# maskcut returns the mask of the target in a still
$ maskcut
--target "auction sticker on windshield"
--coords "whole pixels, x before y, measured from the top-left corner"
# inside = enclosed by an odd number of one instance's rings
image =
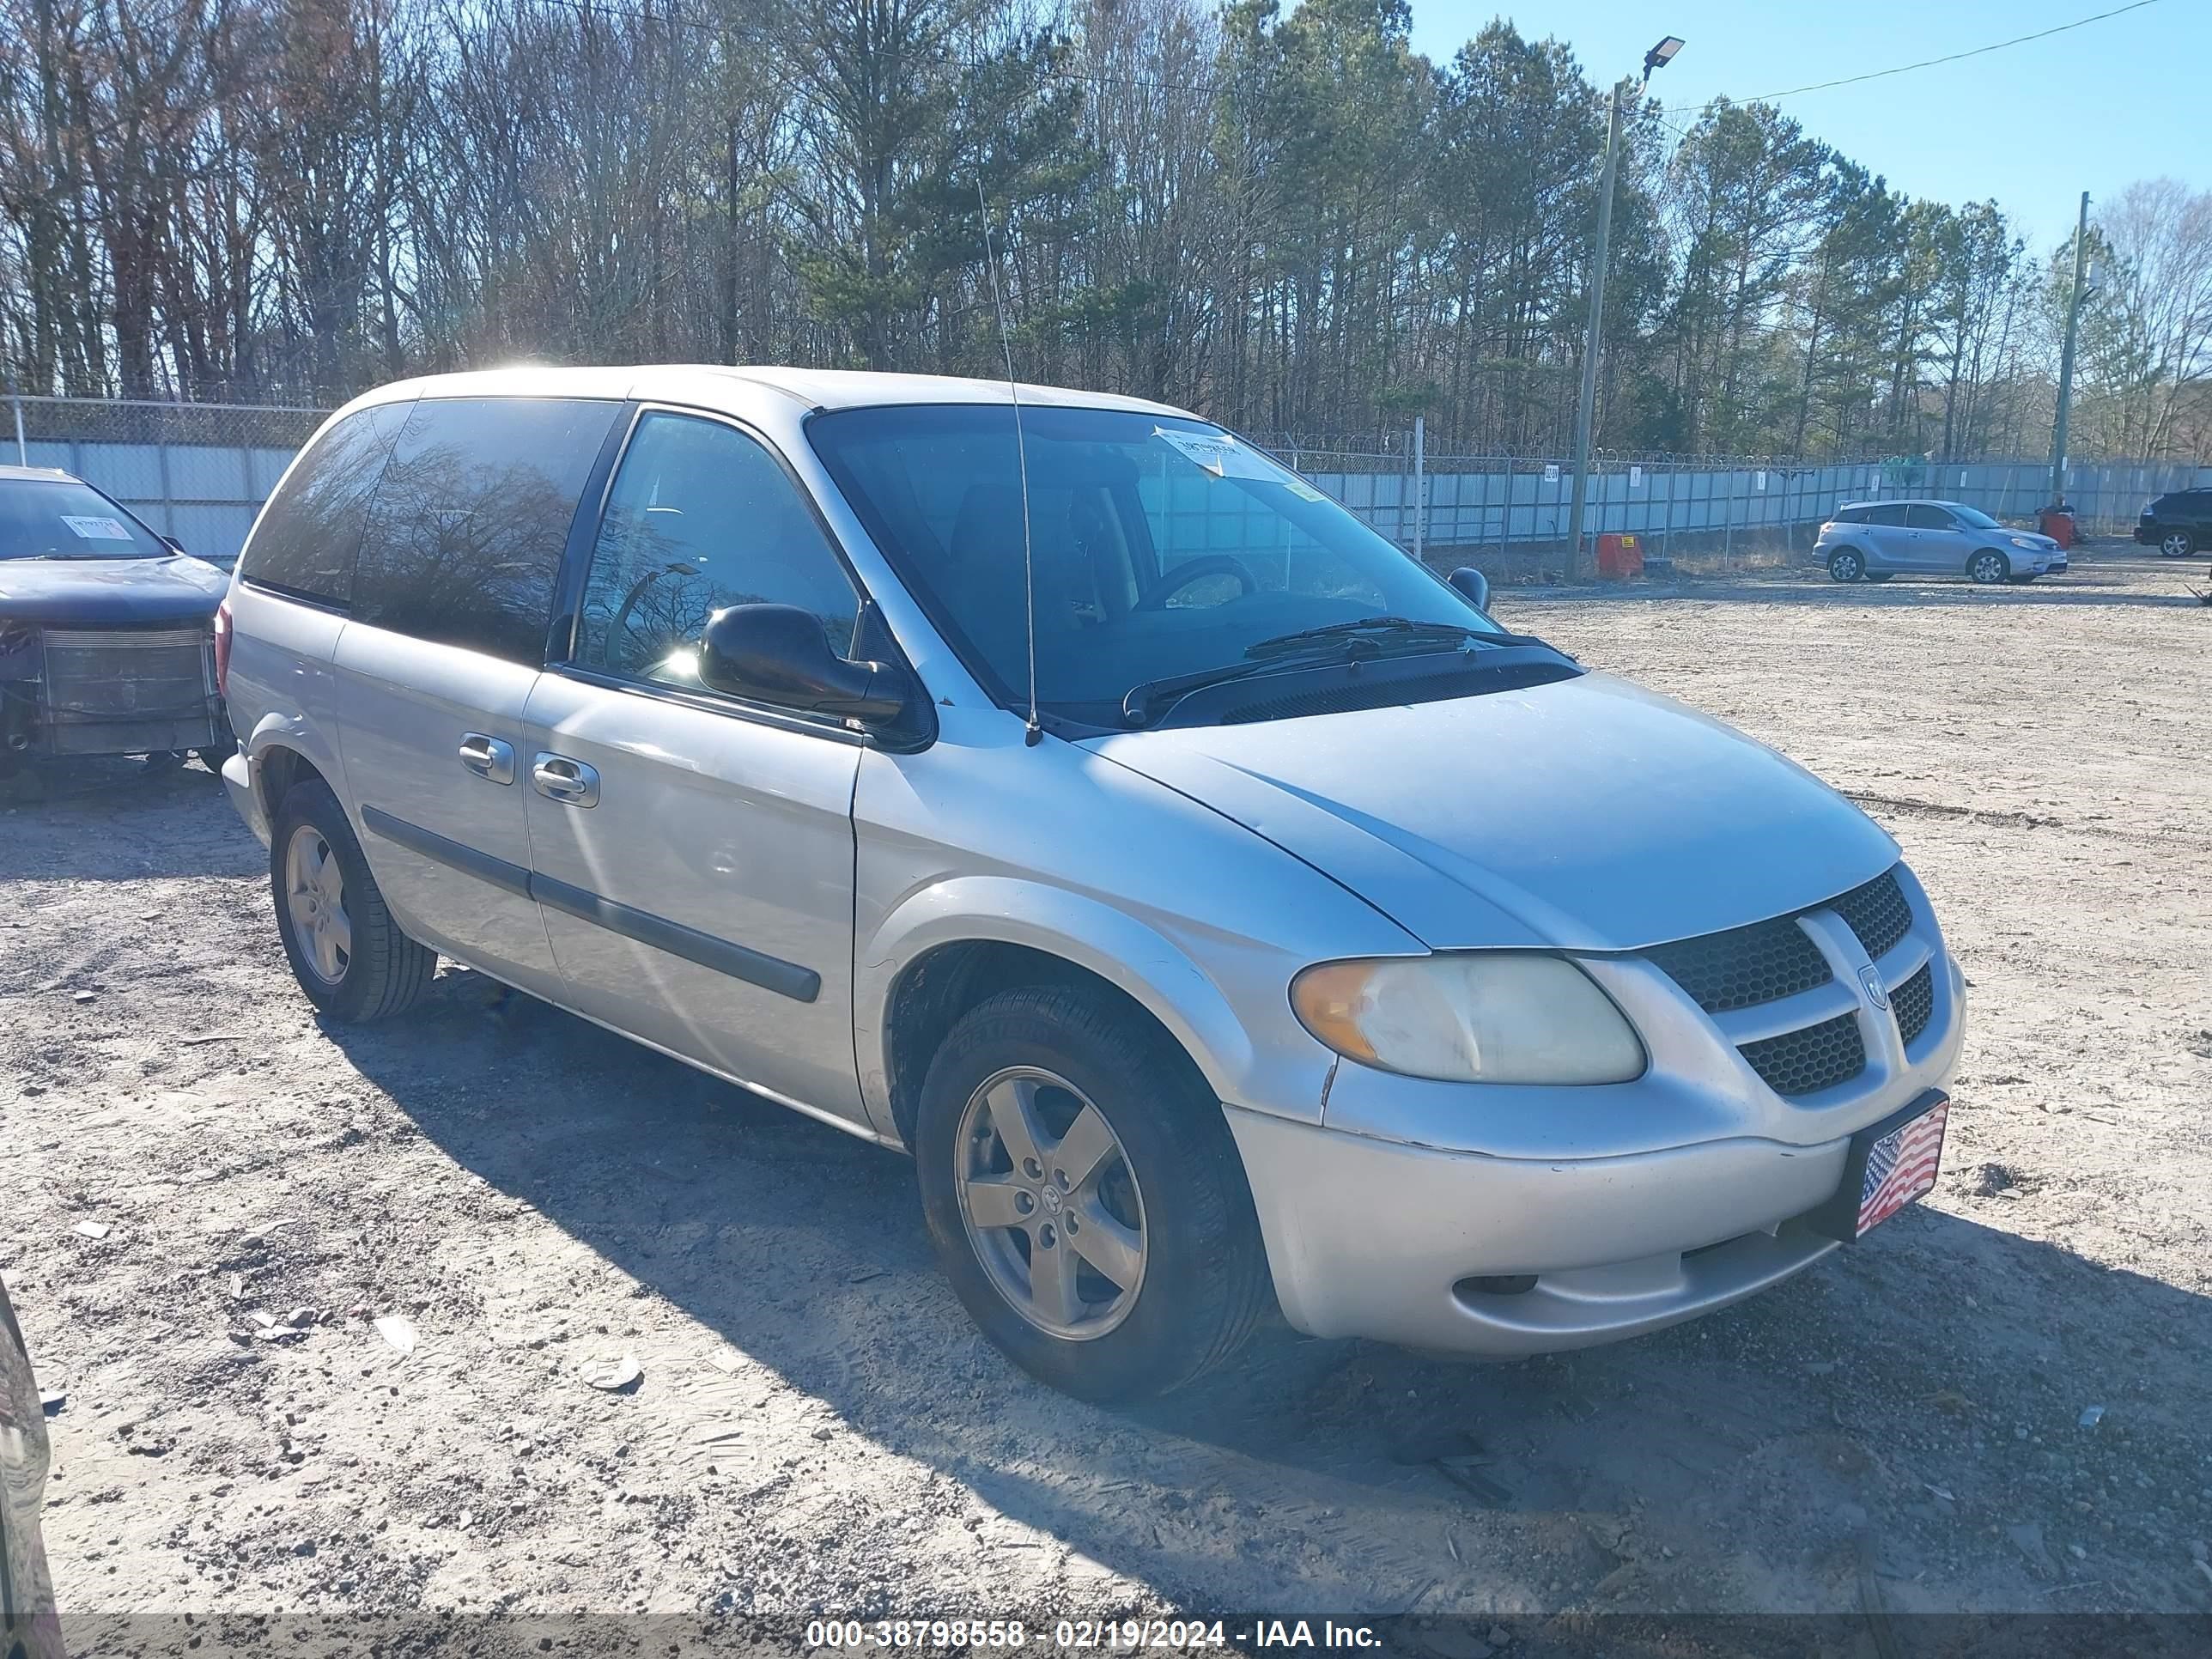
[[[1199,433],[1155,426],[1153,435],[1171,446],[1195,465],[1219,477],[1236,477],[1265,481],[1275,477],[1268,467],[1227,434]]]
[[[108,517],[64,515],[62,521],[76,536],[82,539],[128,541],[131,539],[129,532],[120,522]]]

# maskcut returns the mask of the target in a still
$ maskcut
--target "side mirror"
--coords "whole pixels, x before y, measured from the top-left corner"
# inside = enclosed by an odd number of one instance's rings
[[[1449,579],[1450,585],[1462,593],[1475,608],[1486,613],[1490,589],[1487,580],[1481,571],[1471,566],[1462,566],[1454,570]]]
[[[774,604],[746,604],[720,609],[709,618],[702,635],[698,672],[704,684],[724,694],[779,707],[878,723],[892,720],[906,709],[909,694],[901,672],[886,664],[852,661],[835,654],[820,618],[800,608]]]

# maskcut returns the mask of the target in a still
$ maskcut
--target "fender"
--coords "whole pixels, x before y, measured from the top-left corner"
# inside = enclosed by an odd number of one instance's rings
[[[1297,1026],[1285,993],[1279,997],[1288,1032],[1261,1052],[1219,986],[1170,937],[1129,913],[1077,892],[1023,880],[981,875],[948,878],[915,890],[892,910],[855,955],[854,1035],[862,1097],[879,1133],[898,1141],[891,1108],[889,1012],[892,990],[906,968],[935,947],[951,943],[986,940],[1026,946],[1064,958],[1115,985],[1152,1014],[1189,1054],[1219,1099],[1317,1122],[1334,1056]]]
[[[262,788],[264,764],[271,748],[293,750],[320,773],[344,804],[343,774],[337,751],[317,726],[301,715],[271,710],[262,716],[245,738],[243,744],[255,809],[267,814]]]

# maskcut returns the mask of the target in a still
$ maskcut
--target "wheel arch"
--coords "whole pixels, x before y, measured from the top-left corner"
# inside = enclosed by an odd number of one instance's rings
[[[1098,988],[1160,1030],[1194,1067],[1217,1099],[1231,1097],[1232,1080],[1249,1073],[1254,1059],[1250,1038],[1219,989],[1175,943],[1132,915],[1079,896],[1002,878],[976,878],[946,882],[914,896],[888,920],[859,963],[854,1005],[856,1048],[862,1092],[878,1129],[910,1146],[915,1103],[929,1061],[960,1015],[991,994],[1024,984],[1077,984]]]
[[[296,784],[310,778],[321,780],[337,794],[337,757],[301,721],[273,712],[261,719],[244,743],[253,790],[269,823],[273,823],[285,793]]]

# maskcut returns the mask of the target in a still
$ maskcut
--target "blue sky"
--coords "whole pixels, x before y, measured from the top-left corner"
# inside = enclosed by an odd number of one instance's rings
[[[1966,61],[1780,100],[1805,129],[1909,193],[1954,204],[1994,197],[2039,250],[2069,233],[2081,190],[2106,198],[2136,179],[2166,174],[2203,190],[2212,180],[2212,0],[2160,0],[2139,10]],[[1680,56],[1655,76],[1654,89],[1673,116],[1693,112],[1716,94],[1742,99],[1971,48],[2111,9],[2126,0],[1411,0],[1415,47],[1441,64],[1493,15],[1505,15],[1527,35],[1566,41],[1595,82],[1639,70],[1644,50],[1668,33],[1686,40]]]

